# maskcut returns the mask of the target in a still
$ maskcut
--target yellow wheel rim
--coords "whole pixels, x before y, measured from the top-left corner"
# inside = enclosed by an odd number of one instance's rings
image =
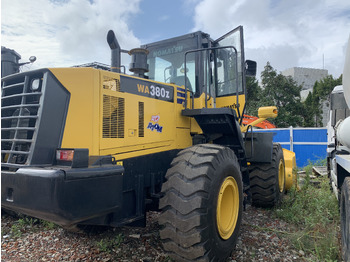
[[[284,164],[282,159],[280,159],[279,165],[278,178],[279,188],[280,192],[283,192],[284,191],[285,183],[285,171]]]
[[[217,210],[217,227],[220,235],[222,239],[226,240],[230,238],[233,233],[236,226],[237,221],[240,207],[239,202],[239,192],[237,183],[233,177],[229,175],[223,182],[220,189],[218,197]]]

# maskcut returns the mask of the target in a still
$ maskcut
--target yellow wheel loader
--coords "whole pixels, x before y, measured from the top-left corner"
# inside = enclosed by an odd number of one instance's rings
[[[222,261],[231,254],[237,240],[244,206],[251,199],[253,204],[260,206],[272,206],[279,202],[285,190],[286,172],[282,148],[272,142],[273,134],[256,132],[251,126],[268,118],[277,116],[276,107],[266,107],[259,110],[259,120],[247,127],[242,126],[246,95],[245,78],[256,74],[256,63],[244,59],[243,28],[240,26],[218,39],[213,41],[208,34],[198,32],[146,45],[127,51],[121,49],[112,30],[108,32],[107,41],[111,49],[111,70],[104,70],[86,67],[64,68],[49,68],[13,74],[2,78],[1,204],[3,208],[47,220],[68,228],[90,225],[120,226],[125,225],[144,226],[146,210],[161,210],[159,222],[162,226],[160,233],[164,248],[173,259],[185,261]],[[128,67],[132,75],[126,74],[120,58],[123,51],[131,54],[131,62]]]

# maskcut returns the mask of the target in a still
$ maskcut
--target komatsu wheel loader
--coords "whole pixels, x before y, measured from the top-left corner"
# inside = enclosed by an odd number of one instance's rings
[[[221,261],[230,255],[237,240],[242,217],[243,206],[251,196],[253,204],[261,206],[272,206],[279,202],[283,194],[290,175],[285,163],[291,166],[295,157],[292,153],[288,154],[289,162],[285,162],[281,145],[272,143],[272,134],[253,131],[252,126],[268,118],[278,116],[276,107],[259,108],[259,119],[247,126],[241,127],[246,95],[245,78],[256,74],[256,62],[245,60],[243,40],[243,28],[240,26],[218,39],[213,41],[208,34],[197,32],[147,45],[128,51],[131,56],[130,71],[134,74],[128,75],[121,63],[121,53],[126,51],[121,49],[112,30],[108,32],[107,41],[111,49],[112,62],[110,71],[91,68],[48,68],[13,74],[2,79],[1,203],[3,208],[53,222],[67,228],[78,227],[82,225],[100,225],[115,226],[130,225],[141,226],[145,224],[146,210],[161,209],[159,222],[162,227],[160,234],[164,248],[173,259],[188,261]]]

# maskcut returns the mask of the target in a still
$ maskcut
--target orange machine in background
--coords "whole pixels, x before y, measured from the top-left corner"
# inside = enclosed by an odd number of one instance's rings
[[[270,121],[265,120],[260,123],[254,126],[264,129],[267,129],[276,128],[276,126],[269,122]],[[258,119],[258,117],[256,117],[244,114],[242,124],[244,125],[248,125],[254,121]]]

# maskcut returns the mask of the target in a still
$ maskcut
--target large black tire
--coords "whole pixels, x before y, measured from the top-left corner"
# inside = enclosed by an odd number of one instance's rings
[[[342,254],[342,255],[345,262],[350,261],[350,177],[346,177],[344,181],[341,189],[340,206],[340,212],[341,232]]]
[[[160,200],[160,206],[162,212],[158,221],[163,228],[160,233],[164,248],[172,258],[178,261],[222,261],[230,255],[237,241],[242,215],[243,189],[240,167],[233,151],[226,147],[210,144],[201,144],[182,150],[173,161],[166,175],[167,182],[163,184],[162,191],[164,195]]]
[[[252,205],[260,207],[272,207],[279,204],[281,201],[285,191],[285,167],[282,147],[278,143],[274,143],[273,148],[272,159],[271,163],[267,164],[256,163],[249,166],[250,182],[250,189],[252,197]]]

